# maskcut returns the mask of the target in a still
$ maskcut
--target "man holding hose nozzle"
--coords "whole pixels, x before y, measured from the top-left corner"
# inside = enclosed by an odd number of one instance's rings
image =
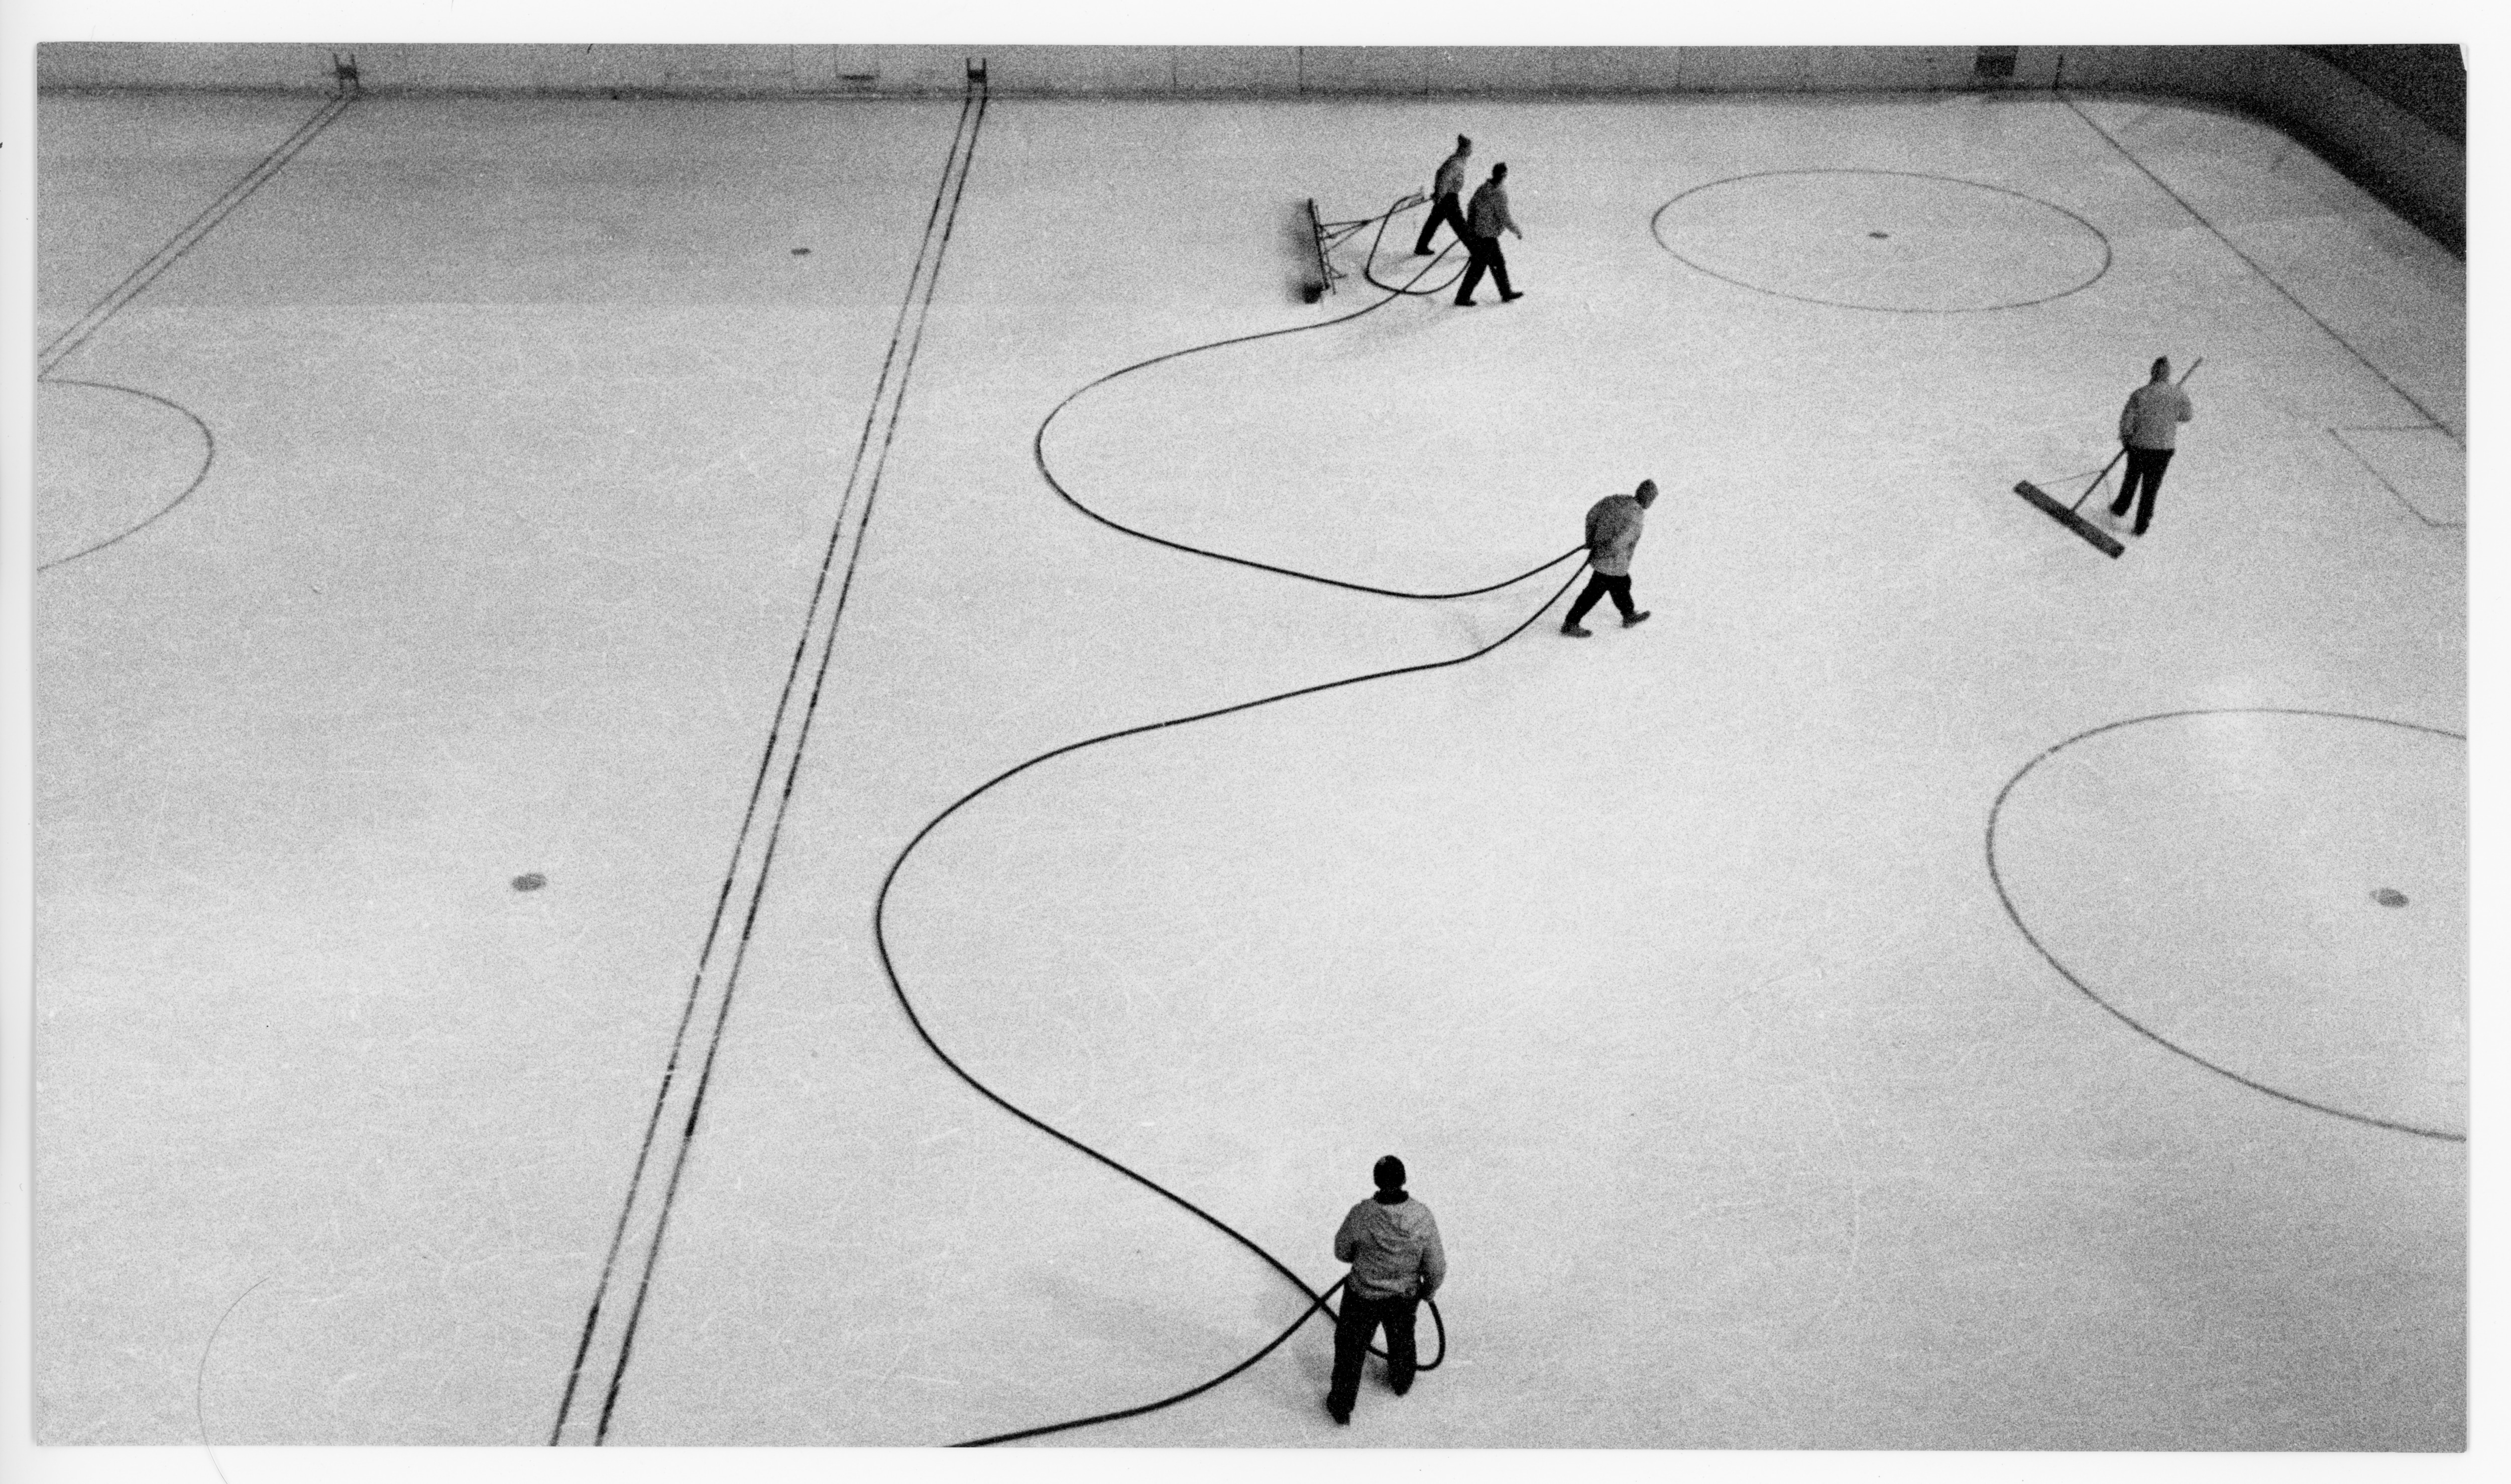
[[[1348,1425],[1370,1343],[1381,1323],[1386,1331],[1389,1385],[1399,1396],[1410,1390],[1417,1365],[1414,1330],[1418,1305],[1430,1299],[1445,1280],[1447,1265],[1437,1226],[1427,1207],[1407,1195],[1404,1161],[1391,1154],[1378,1159],[1372,1171],[1376,1193],[1352,1207],[1333,1237],[1335,1259],[1351,1265],[1336,1324],[1334,1361],[1327,1407],[1336,1424]]]

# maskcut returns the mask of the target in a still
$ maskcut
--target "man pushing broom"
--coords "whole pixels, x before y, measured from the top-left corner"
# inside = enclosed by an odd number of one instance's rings
[[[2176,449],[2176,425],[2193,420],[2193,407],[2184,389],[2172,383],[2170,359],[2163,357],[2152,362],[2149,382],[2130,394],[2120,418],[2119,437],[2128,462],[2119,494],[2107,509],[2114,519],[2126,517],[2131,501],[2138,501],[2131,534],[2142,536],[2147,530],[2158,488]]]
[[[2193,409],[2183,384],[2203,362],[2202,356],[2176,384],[2170,379],[2171,364],[2166,356],[2153,361],[2149,381],[2131,394],[2121,415],[2119,430],[2120,449],[2071,505],[2063,503],[2028,480],[2015,486],[2016,492],[2107,556],[2116,559],[2124,549],[2115,538],[2076,513],[2122,457],[2129,466],[2117,498],[2107,508],[2114,519],[2126,517],[2131,501],[2139,501],[2131,534],[2141,536],[2146,531],[2162,477],[2175,451],[2177,425],[2193,419]]]

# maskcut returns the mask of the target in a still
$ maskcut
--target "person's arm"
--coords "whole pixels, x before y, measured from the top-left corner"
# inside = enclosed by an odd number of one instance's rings
[[[2123,445],[2130,444],[2137,410],[2137,396],[2132,393],[2123,410],[2119,422],[2118,437]]]
[[[1337,1261],[1347,1264],[1353,1262],[1356,1252],[1357,1223],[1360,1212],[1356,1206],[1344,1219],[1333,1239],[1333,1252]]]
[[[1420,1276],[1417,1292],[1419,1298],[1426,1301],[1433,1297],[1447,1275],[1447,1262],[1435,1219],[1429,1221],[1420,1265]]]
[[[2180,394],[2177,421],[2183,423],[2193,420],[2193,404],[2184,391]]]
[[[1525,236],[1516,223],[1504,193],[1499,200],[1503,222],[1508,231],[1523,241]]]

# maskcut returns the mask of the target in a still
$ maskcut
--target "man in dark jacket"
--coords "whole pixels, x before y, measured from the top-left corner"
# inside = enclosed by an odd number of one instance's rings
[[[1449,224],[1460,242],[1467,236],[1467,224],[1459,206],[1467,162],[1473,143],[1466,136],[1458,135],[1454,151],[1436,170],[1432,192],[1433,202],[1430,214],[1419,234],[1413,252],[1416,256],[1430,254],[1433,235],[1443,222]]]
[[[1507,266],[1497,238],[1503,230],[1524,238],[1511,214],[1504,186],[1508,167],[1503,163],[1494,166],[1487,181],[1475,192],[1468,209],[1464,238],[1470,260],[1454,302],[1459,306],[1472,306],[1476,301],[1472,294],[1487,270],[1505,302],[1525,296],[1511,289]]]
[[[1335,1259],[1351,1264],[1335,1330],[1335,1356],[1327,1407],[1337,1424],[1348,1424],[1371,1341],[1381,1324],[1386,1332],[1389,1384],[1398,1396],[1410,1390],[1417,1365],[1414,1331],[1418,1304],[1431,1298],[1444,1281],[1448,1268],[1436,1222],[1425,1205],[1408,1196],[1404,1161],[1390,1153],[1372,1168],[1376,1194],[1353,1206],[1333,1237]]]

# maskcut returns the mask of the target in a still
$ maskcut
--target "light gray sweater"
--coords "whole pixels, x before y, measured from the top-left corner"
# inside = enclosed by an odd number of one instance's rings
[[[1336,1259],[1352,1265],[1348,1291],[1365,1298],[1430,1297],[1444,1281],[1448,1268],[1437,1224],[1425,1204],[1407,1196],[1391,1205],[1372,1196],[1354,1205],[1334,1236],[1333,1249]]]

